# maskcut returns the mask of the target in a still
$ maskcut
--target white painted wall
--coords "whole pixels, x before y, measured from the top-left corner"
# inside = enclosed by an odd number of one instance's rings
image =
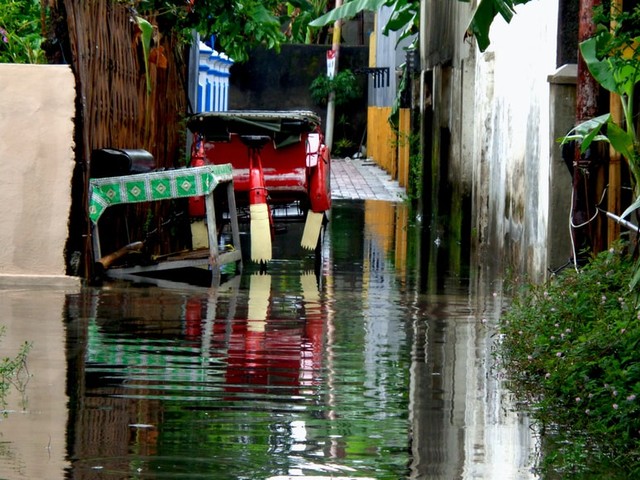
[[[76,283],[65,275],[64,249],[68,234],[68,224],[71,201],[71,182],[74,165],[74,147],[75,79],[69,66],[42,65],[0,64],[0,284],[31,283]]]
[[[423,67],[433,73],[433,85],[425,85],[425,103],[432,102],[435,128],[447,127],[451,135],[451,145],[449,153],[448,180],[472,197],[472,228],[478,241],[479,261],[498,262],[518,273],[527,273],[532,279],[544,277],[547,267],[547,244],[549,201],[549,157],[551,147],[549,137],[549,85],[546,78],[556,70],[556,44],[558,0],[535,0],[517,7],[517,13],[509,25],[498,15],[490,33],[491,44],[486,52],[480,53],[474,41],[465,40],[465,33],[473,12],[472,5],[458,2],[443,7],[434,0],[424,0],[423,17],[428,18],[432,28],[438,29],[441,21],[433,15],[442,15],[450,27],[435,35],[424,35],[428,40],[421,44]],[[437,45],[440,33],[444,35],[443,44],[452,51],[444,65],[439,63]]]
[[[517,8],[517,13],[509,25],[498,17],[491,29],[491,45],[486,53],[477,55],[475,78],[475,109],[477,110],[473,154],[475,160],[474,181],[484,182],[487,203],[475,203],[477,216],[483,221],[477,226],[487,228],[485,240],[489,242],[490,250],[504,252],[508,265],[535,277],[544,276],[547,265],[546,251],[547,219],[549,208],[549,157],[551,145],[549,139],[549,86],[546,78],[556,70],[557,0],[535,0]]]

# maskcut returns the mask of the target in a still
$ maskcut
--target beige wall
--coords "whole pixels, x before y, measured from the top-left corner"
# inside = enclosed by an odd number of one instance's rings
[[[74,163],[73,140],[75,104],[75,80],[69,66],[0,64],[0,284],[44,282],[63,283],[69,280],[65,275],[64,249],[68,233],[68,219],[71,202],[71,182]]]

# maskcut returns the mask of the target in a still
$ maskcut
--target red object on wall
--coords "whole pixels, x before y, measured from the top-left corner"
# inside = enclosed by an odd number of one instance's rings
[[[204,142],[202,138],[198,135],[194,135],[194,142],[192,148],[191,167],[199,167],[205,165]],[[189,213],[191,217],[204,217],[206,213],[205,202],[204,196],[198,197],[189,197]]]
[[[318,153],[318,161],[316,167],[312,170],[309,191],[309,198],[312,212],[320,213],[330,209],[331,205],[330,190],[329,166],[330,158],[328,146],[322,145]]]

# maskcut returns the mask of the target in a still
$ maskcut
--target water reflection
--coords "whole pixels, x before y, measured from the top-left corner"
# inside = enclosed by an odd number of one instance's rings
[[[65,355],[65,333],[62,318],[67,290],[59,289],[0,288],[0,328],[5,327],[4,335],[0,335],[0,366],[5,358],[14,358],[24,342],[28,341],[32,344],[28,358],[28,369],[30,376],[26,380],[24,392],[12,388],[7,399],[5,415],[0,414],[0,478],[9,480],[18,479],[62,479],[68,464],[66,460],[66,428],[68,419],[67,400],[65,389],[66,360]]]
[[[412,326],[412,375],[411,404],[413,440],[410,478],[449,479],[453,478],[512,479],[534,478],[531,472],[531,455],[534,447],[532,433],[527,418],[513,409],[513,400],[502,386],[491,355],[493,341],[487,326],[489,320],[499,314],[499,302],[488,301],[484,304],[471,305],[467,296],[447,296],[436,297],[423,304]]]
[[[404,205],[379,202],[334,204],[321,269],[314,272],[313,258],[274,262],[267,274],[250,271],[219,288],[197,288],[184,285],[169,288],[121,282],[59,296],[50,321],[66,331],[66,391],[52,395],[51,402],[63,410],[67,437],[66,455],[55,457],[69,479],[147,478],[283,479],[296,477],[396,479],[401,478],[530,478],[531,434],[525,419],[513,411],[511,400],[492,370],[490,327],[502,305],[485,279],[479,278],[472,289],[460,281],[445,282],[446,288],[430,294],[419,292],[414,244]],[[24,476],[11,457],[0,454],[0,478],[63,478],[60,470],[47,476]],[[23,325],[33,325],[40,310],[12,311],[5,312]],[[29,432],[3,431],[3,440],[15,451],[22,449],[19,440]],[[25,453],[21,462],[44,469],[44,458]],[[21,334],[35,336],[37,327]]]

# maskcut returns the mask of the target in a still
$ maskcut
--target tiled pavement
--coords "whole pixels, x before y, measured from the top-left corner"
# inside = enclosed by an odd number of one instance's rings
[[[372,199],[398,202],[403,201],[406,197],[405,189],[399,185],[397,181],[393,180],[390,175],[369,159],[331,159],[331,183],[332,199],[336,200],[345,199]]]

